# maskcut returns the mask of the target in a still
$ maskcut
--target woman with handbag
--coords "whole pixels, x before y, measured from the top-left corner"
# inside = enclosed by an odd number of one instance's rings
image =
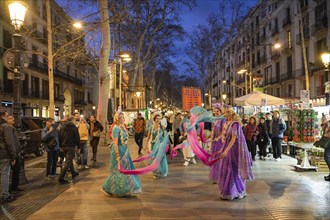
[[[258,127],[259,133],[257,137],[257,142],[259,150],[259,155],[261,160],[266,160],[267,152],[267,146],[269,142],[269,136],[267,131],[266,122],[265,124],[265,119],[264,117],[260,117]]]
[[[252,160],[255,161],[256,149],[256,147],[257,137],[259,133],[257,123],[256,117],[255,116],[251,116],[248,123],[245,127],[244,131],[244,135],[247,143],[247,145],[252,157]]]
[[[97,151],[98,143],[99,145],[100,134],[103,130],[103,127],[100,122],[96,120],[96,117],[93,113],[90,117],[90,144],[92,147],[92,151],[93,155],[91,161],[97,162],[96,161]]]

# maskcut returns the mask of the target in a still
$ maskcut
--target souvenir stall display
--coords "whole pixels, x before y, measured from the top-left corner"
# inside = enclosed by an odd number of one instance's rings
[[[297,147],[303,149],[303,153],[301,153],[301,164],[295,166],[297,170],[298,169],[302,169],[306,170],[313,169],[317,170],[317,167],[313,166],[311,166],[309,160],[308,156],[308,152],[313,146],[313,144],[315,140],[315,136],[316,130],[315,130],[317,119],[317,113],[312,109],[304,109],[302,110],[296,110],[294,116],[292,120],[292,126],[294,129],[293,141],[297,143]]]

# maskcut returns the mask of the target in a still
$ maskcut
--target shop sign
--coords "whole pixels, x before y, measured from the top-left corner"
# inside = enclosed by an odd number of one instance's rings
[[[310,95],[309,90],[300,90],[300,100],[303,102],[307,102],[308,103],[310,99]]]
[[[325,93],[330,93],[330,83],[327,82],[325,85]]]

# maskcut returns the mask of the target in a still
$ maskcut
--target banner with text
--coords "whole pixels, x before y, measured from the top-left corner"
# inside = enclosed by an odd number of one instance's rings
[[[201,106],[202,104],[201,94],[201,90],[199,88],[195,88],[183,87],[182,90],[182,101],[183,109],[184,111],[188,111],[192,108],[196,106]]]

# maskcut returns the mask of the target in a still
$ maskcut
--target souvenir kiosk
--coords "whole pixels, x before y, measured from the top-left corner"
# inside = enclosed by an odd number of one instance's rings
[[[304,149],[304,156],[300,165],[295,165],[296,170],[316,170],[319,168],[318,167],[310,165],[307,151],[313,147],[315,131],[315,128],[317,120],[317,113],[312,109],[307,108],[300,110],[296,110],[293,120],[292,124],[295,128],[294,132],[293,141],[297,142],[297,147]]]

